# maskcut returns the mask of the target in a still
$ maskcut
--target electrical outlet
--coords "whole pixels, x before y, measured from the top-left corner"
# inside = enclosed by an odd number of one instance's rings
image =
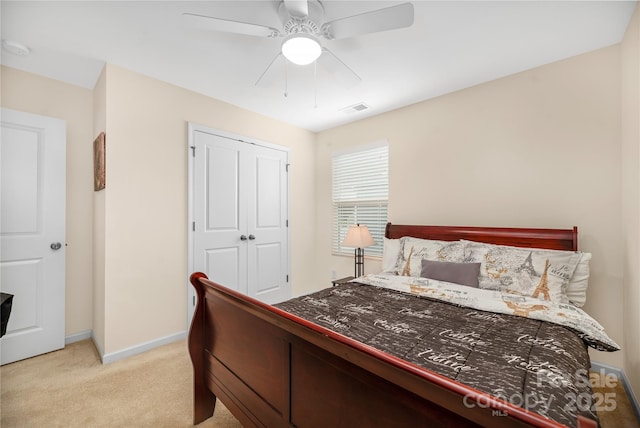
[[[338,279],[337,278],[337,274],[335,269],[332,269],[331,272],[331,276],[332,280]]]

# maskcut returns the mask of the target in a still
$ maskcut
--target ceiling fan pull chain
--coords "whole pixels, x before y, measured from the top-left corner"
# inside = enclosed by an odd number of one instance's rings
[[[288,75],[287,71],[288,67],[288,62],[285,58],[285,89],[284,96],[285,98],[288,97]]]
[[[317,60],[315,60],[314,63],[314,108],[318,109],[317,108],[318,106],[317,103]]]

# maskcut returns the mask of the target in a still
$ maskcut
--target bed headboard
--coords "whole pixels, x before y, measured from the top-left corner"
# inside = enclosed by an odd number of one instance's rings
[[[577,226],[569,229],[508,228],[484,227],[450,226],[398,225],[387,223],[384,237],[395,239],[408,236],[425,239],[452,241],[463,239],[501,245],[576,251],[578,250]]]

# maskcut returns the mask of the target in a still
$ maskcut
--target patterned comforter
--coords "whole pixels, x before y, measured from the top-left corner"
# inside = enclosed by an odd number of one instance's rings
[[[511,304],[505,304],[506,310],[499,309],[494,291],[473,289],[444,282],[415,278],[372,275],[344,285],[327,289],[275,305],[279,308],[383,351],[571,427],[576,426],[577,414],[597,420],[589,377],[590,360],[587,351],[587,344],[601,349],[615,350],[618,346],[602,332],[602,338],[589,320],[575,323],[576,314],[567,317],[567,309],[543,308],[561,320],[570,319],[569,327],[550,322],[549,313],[536,319],[524,316],[545,312],[531,302],[518,301],[520,312],[509,313]],[[463,295],[468,291],[485,296],[478,299]],[[586,332],[575,329],[583,323],[589,325]],[[490,311],[480,309],[485,305],[494,308]],[[464,405],[475,406],[470,400]],[[550,305],[537,300],[538,305]]]

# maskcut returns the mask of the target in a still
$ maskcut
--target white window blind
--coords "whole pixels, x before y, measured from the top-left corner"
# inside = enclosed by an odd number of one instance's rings
[[[332,251],[336,254],[353,254],[354,248],[340,246],[351,226],[358,224],[367,226],[376,244],[365,249],[365,254],[382,256],[383,240],[387,219],[388,191],[388,148],[387,143],[374,147],[341,154],[335,154],[332,159],[333,197],[333,224]]]

